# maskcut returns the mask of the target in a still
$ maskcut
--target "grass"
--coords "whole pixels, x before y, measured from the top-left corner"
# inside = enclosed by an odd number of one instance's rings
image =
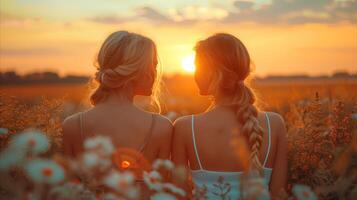
[[[356,121],[351,115],[357,112],[357,94],[355,90],[357,84],[356,80],[342,81],[332,81],[289,82],[285,81],[255,82],[253,85],[259,97],[259,107],[263,110],[275,111],[283,116],[287,124],[289,147],[289,183],[288,194],[282,199],[286,199],[294,185],[303,184],[312,187],[321,199],[338,199],[343,198],[347,199],[357,192],[357,188],[353,186],[357,179],[356,165],[357,161],[357,145]],[[46,133],[55,145],[52,154],[61,151],[61,144],[60,123],[63,118],[88,106],[87,98],[90,92],[86,85],[36,85],[34,86],[12,86],[0,87],[0,122],[1,126],[9,129],[11,133],[15,134],[29,127],[34,127]],[[173,110],[177,116],[201,112],[209,105],[209,99],[198,95],[198,91],[192,79],[172,80],[166,81],[166,113]],[[2,137],[1,148],[5,146],[9,138]],[[141,97],[136,100],[140,102],[146,99]]]

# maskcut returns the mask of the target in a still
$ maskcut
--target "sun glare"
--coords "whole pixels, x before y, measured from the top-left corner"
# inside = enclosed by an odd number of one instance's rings
[[[195,59],[193,54],[192,54],[185,56],[182,60],[182,68],[184,72],[189,73],[193,73],[195,71],[195,67],[194,60]]]

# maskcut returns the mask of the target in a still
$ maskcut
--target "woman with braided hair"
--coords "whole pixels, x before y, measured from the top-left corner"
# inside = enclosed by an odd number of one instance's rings
[[[239,39],[229,34],[220,33],[198,42],[195,48],[196,54],[195,61],[196,65],[195,80],[201,95],[208,95],[213,96],[212,104],[206,112],[196,115],[181,117],[175,121],[172,152],[172,158],[175,164],[186,167],[190,172],[194,189],[206,187],[207,191],[206,198],[211,199],[217,199],[220,192],[214,185],[220,177],[231,186],[231,191],[226,195],[227,199],[237,199],[241,196],[240,187],[240,181],[244,172],[258,171],[264,182],[264,186],[269,189],[272,196],[277,195],[285,187],[287,175],[287,148],[285,124],[281,116],[272,112],[260,112],[255,105],[255,97],[253,92],[247,84],[247,79],[251,70],[251,61],[247,49]],[[188,180],[177,184],[179,184],[188,191],[192,191]]]
[[[119,168],[140,168],[145,171],[156,158],[168,159],[170,154],[171,146],[172,125],[170,120],[158,114],[145,111],[135,106],[133,102],[134,96],[140,95],[145,96],[150,96],[153,100],[157,99],[157,84],[159,80],[158,76],[157,67],[158,62],[155,42],[144,36],[138,34],[125,31],[117,31],[108,36],[102,45],[98,54],[96,62],[97,72],[95,78],[99,85],[92,94],[90,99],[93,106],[88,110],[73,115],[67,118],[63,123],[63,141],[65,153],[72,156],[76,156],[83,151],[83,142],[86,138],[94,136],[104,136],[110,138],[115,148],[122,151],[116,155],[120,156],[128,154],[126,158],[116,157],[115,162]]]

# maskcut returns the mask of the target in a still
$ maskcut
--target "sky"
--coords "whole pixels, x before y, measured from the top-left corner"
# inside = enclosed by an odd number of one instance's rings
[[[105,38],[112,32],[119,30],[127,30],[145,35],[153,39],[157,44],[161,65],[165,73],[169,74],[180,73],[189,73],[185,64],[194,53],[193,48],[196,42],[218,32],[226,32],[235,35],[245,44],[255,65],[254,73],[260,76],[303,74],[314,75],[331,74],[337,71],[346,71],[357,74],[357,0],[220,0],[193,1],[185,0],[151,0],[145,1],[131,0],[0,0],[0,71],[15,70],[21,74],[39,71],[55,71],[62,75],[72,74],[85,75],[92,75],[95,71],[94,63],[96,54]]]

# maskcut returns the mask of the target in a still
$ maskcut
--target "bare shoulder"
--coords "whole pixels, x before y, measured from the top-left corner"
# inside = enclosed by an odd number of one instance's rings
[[[66,118],[62,123],[62,128],[63,134],[65,137],[72,136],[79,132],[80,131],[79,122],[79,113],[76,113]]]
[[[172,134],[173,128],[172,122],[167,118],[165,116],[159,115],[155,115],[155,133],[157,133],[159,137],[166,137],[170,138]]]
[[[191,132],[191,128],[192,118],[191,116],[182,116],[175,120],[174,125],[174,137],[177,138],[184,139],[182,138],[187,138]]]
[[[287,136],[286,135],[286,127],[285,122],[283,118],[280,114],[273,112],[268,112],[269,120],[271,125],[272,131],[273,132],[276,134],[277,134],[278,138]]]
[[[178,118],[177,118],[174,123],[174,129],[177,130],[188,129],[186,128],[190,127],[191,121],[192,120],[191,116],[183,116]]]

